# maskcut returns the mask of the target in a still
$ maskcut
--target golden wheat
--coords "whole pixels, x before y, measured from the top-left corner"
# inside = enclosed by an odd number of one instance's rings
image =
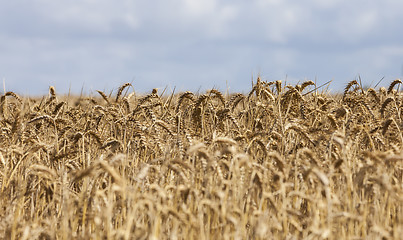
[[[69,97],[58,95],[53,87],[49,87],[49,97],[30,99],[8,92],[1,96],[0,133],[0,239],[344,239],[400,239],[403,234],[403,145],[401,108],[402,96],[397,85],[402,83],[399,79],[392,81],[388,88],[363,90],[356,80],[349,82],[341,95],[318,92],[314,81],[308,81],[296,86],[283,86],[282,81],[266,82],[259,77],[249,93],[224,94],[215,89],[199,94],[190,91],[166,96],[155,88],[148,95],[138,96],[128,88],[132,84],[126,83],[119,87],[115,95],[98,91],[99,97]],[[306,92],[308,86],[314,86],[314,90]],[[112,104],[109,98],[116,95]]]

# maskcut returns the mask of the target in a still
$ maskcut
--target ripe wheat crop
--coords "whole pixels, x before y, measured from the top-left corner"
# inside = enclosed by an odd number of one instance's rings
[[[177,94],[161,94],[155,89],[148,95],[137,95],[132,84],[123,84],[115,93],[108,94],[98,90],[94,96],[76,97],[58,95],[54,87],[49,87],[49,95],[42,98],[22,97],[13,92],[6,92],[0,99],[0,239],[401,239],[403,235],[403,150],[402,122],[403,97],[399,89],[402,82],[396,79],[388,87],[363,89],[357,81],[347,83],[343,93],[338,95],[319,91],[314,82],[308,81],[296,86],[285,85],[280,81],[266,82],[258,78],[249,93],[224,94],[215,89],[198,94],[189,91]]]

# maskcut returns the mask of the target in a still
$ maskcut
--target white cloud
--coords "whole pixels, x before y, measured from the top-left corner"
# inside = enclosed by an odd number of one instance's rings
[[[368,48],[360,49],[353,54],[359,57],[361,61],[356,63],[357,71],[364,72],[370,72],[374,74],[377,72],[382,73],[386,69],[394,68],[393,70],[396,74],[400,74],[400,67],[403,63],[401,59],[403,55],[403,46],[381,46],[373,48]]]
[[[182,2],[184,5],[184,7],[187,14],[191,17],[198,17],[207,15],[211,12],[215,12],[217,7],[217,1],[213,0],[206,0],[202,1],[194,0],[183,0],[179,2]]]
[[[348,3],[349,1],[351,5],[351,1],[343,0],[311,0],[310,3],[309,3],[305,5],[312,6],[315,8],[324,9],[330,9],[334,8],[343,3]]]
[[[307,26],[307,13],[302,4],[286,1],[265,1],[260,0],[247,3],[253,5],[250,7],[242,6],[241,9],[246,9],[246,11],[241,13],[242,17],[241,18],[249,22],[249,27],[256,27],[254,29],[256,35],[261,35],[267,41],[275,43],[286,43],[293,37],[301,33]]]
[[[107,33],[111,32],[113,27],[118,24],[128,26],[133,29],[136,29],[139,25],[140,20],[136,16],[136,6],[135,2],[129,1],[119,1],[119,3],[113,2],[106,0],[100,0],[96,1],[92,0],[85,0],[61,1],[42,0],[38,3],[32,2],[33,11],[37,11],[38,15],[51,23],[59,25],[63,27],[73,27],[76,29],[84,29],[92,32]]]
[[[379,30],[379,14],[377,9],[369,9],[365,11],[357,11],[357,9],[349,9],[348,11],[344,12],[337,16],[335,30],[339,39],[348,43],[357,43],[364,38],[372,36],[376,34]]]
[[[297,1],[289,0],[252,0],[247,2],[239,0],[168,0],[140,1],[80,0],[62,1],[38,0],[25,2],[24,8],[14,2],[5,2],[0,10],[0,77],[5,77],[14,88],[23,88],[27,80],[36,79],[44,83],[54,81],[70,81],[81,88],[83,82],[114,87],[113,81],[129,81],[136,78],[136,87],[145,90],[154,85],[181,85],[191,87],[202,85],[225,84],[226,80],[234,83],[239,89],[249,87],[251,73],[262,73],[269,79],[276,79],[288,76],[293,79],[323,77],[325,82],[331,78],[347,80],[356,74],[396,74],[396,68],[399,74],[403,55],[400,26],[403,21],[403,1],[393,0],[378,1],[316,0]]]

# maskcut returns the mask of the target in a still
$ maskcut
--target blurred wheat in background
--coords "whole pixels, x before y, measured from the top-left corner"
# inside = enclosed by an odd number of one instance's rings
[[[333,94],[320,90],[311,80],[295,86],[286,86],[280,81],[264,82],[259,77],[248,94],[225,94],[215,89],[202,93],[185,92],[168,94],[155,89],[148,95],[137,95],[132,84],[123,84],[114,95],[99,91],[99,95],[86,97],[58,96],[56,88],[50,87],[48,96],[41,98],[22,97],[10,91],[1,96],[0,111],[0,238],[5,239],[380,239],[400,239],[403,235],[403,151],[402,121],[403,97],[399,90],[402,81],[394,80],[388,88],[364,89],[356,80],[348,83],[343,94]]]

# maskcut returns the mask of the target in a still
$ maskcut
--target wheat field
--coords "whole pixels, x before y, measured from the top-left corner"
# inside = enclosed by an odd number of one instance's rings
[[[386,87],[365,89],[355,80],[348,83],[343,93],[333,94],[321,90],[310,80],[294,86],[286,85],[280,81],[266,82],[258,78],[248,94],[223,93],[215,89],[201,93],[159,93],[156,88],[149,95],[138,95],[131,84],[125,84],[110,94],[100,91],[93,96],[59,96],[54,86],[49,88],[49,95],[41,98],[22,97],[13,92],[7,92],[1,96],[0,111],[0,239],[9,239],[403,239],[403,150],[402,122],[403,96],[399,90],[402,83],[398,78]]]

